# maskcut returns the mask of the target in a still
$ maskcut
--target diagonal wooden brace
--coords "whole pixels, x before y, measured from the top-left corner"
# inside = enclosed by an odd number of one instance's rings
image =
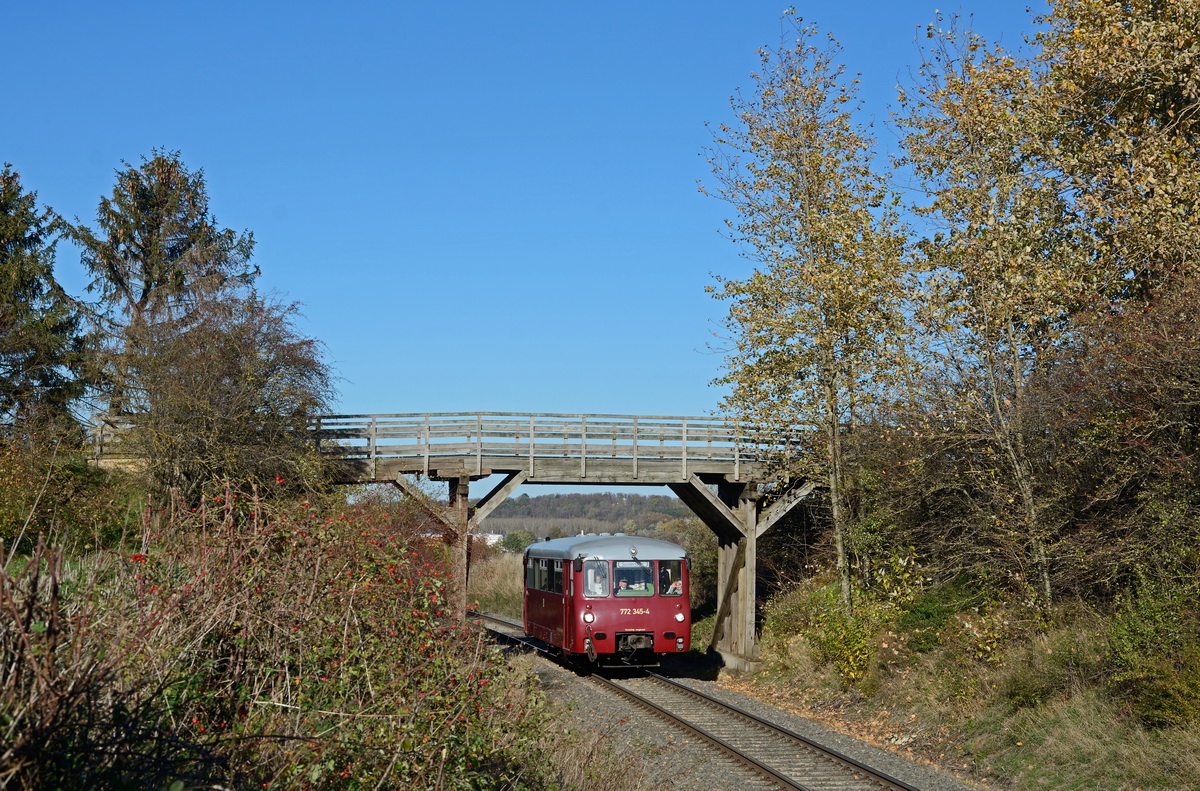
[[[509,473],[499,485],[480,500],[471,511],[471,519],[477,523],[481,522],[518,487],[529,477],[529,473],[522,471],[514,471]]]
[[[781,519],[792,511],[799,503],[810,495],[816,485],[813,481],[808,481],[801,484],[795,484],[784,492],[779,499],[759,515],[756,530],[756,537],[760,537]]]
[[[746,557],[746,542],[742,541],[737,543],[734,560],[726,573],[724,589],[719,592],[719,604],[715,619],[715,627],[710,639],[709,650],[716,650],[725,636],[726,625],[729,621],[732,610],[731,605],[734,593],[737,588],[740,574],[745,565]]]
[[[461,530],[462,526],[457,525],[449,518],[445,506],[434,500],[404,475],[397,475],[392,483],[437,521],[452,531],[457,532]]]
[[[672,491],[720,538],[730,543],[736,543],[748,533],[739,516],[723,502],[693,473],[686,483],[675,483],[669,484]]]

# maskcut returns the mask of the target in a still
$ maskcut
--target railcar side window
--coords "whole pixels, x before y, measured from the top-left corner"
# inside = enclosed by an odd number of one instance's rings
[[[654,580],[653,561],[631,561],[614,561],[614,573],[616,580],[614,587],[614,596],[654,596]]]
[[[586,597],[607,597],[609,590],[609,570],[607,561],[589,560],[584,563],[584,589]]]
[[[659,584],[660,594],[666,596],[677,596],[682,595],[682,560],[660,560],[659,565]]]
[[[527,586],[531,589],[562,594],[562,560],[531,559],[527,575]]]

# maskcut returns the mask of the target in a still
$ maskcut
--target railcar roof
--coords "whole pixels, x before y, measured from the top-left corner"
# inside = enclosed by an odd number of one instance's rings
[[[525,553],[527,557],[574,559],[578,557],[601,559],[627,559],[634,557],[641,559],[680,559],[686,557],[686,550],[675,544],[666,541],[620,533],[613,534],[600,533],[573,536],[538,542],[528,547]],[[630,548],[636,548],[636,555],[630,552]]]

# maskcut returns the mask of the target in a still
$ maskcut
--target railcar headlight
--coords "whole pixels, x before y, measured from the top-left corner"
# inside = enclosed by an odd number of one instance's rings
[[[678,612],[673,616],[676,621],[681,623],[685,621],[685,616],[683,612]]]
[[[595,617],[594,613],[590,612],[585,612],[583,615],[583,620],[587,623],[592,623],[595,621]]]

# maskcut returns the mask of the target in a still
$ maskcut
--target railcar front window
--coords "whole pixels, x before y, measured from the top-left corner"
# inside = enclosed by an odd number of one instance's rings
[[[584,588],[586,597],[608,597],[610,585],[609,578],[609,565],[607,561],[597,560],[590,560],[584,562]]]
[[[682,581],[682,560],[661,560],[659,564],[659,582],[660,594],[664,596],[678,596],[683,594]]]
[[[616,581],[614,587],[614,596],[654,596],[654,576],[653,561],[614,561],[614,573]]]

